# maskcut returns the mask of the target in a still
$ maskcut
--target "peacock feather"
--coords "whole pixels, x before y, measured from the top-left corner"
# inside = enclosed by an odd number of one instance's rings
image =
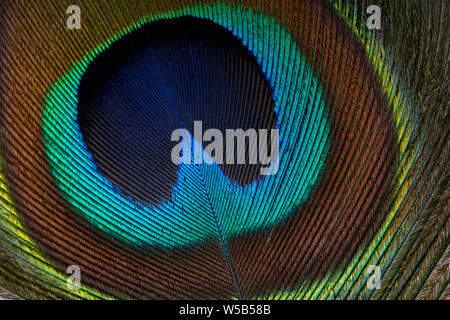
[[[371,1],[321,0],[77,0],[81,26],[71,30],[66,22],[71,13],[65,0],[2,0],[0,7],[0,242],[0,297],[38,299],[449,299],[449,253],[450,157],[449,28],[448,1],[375,0]],[[279,131],[279,162],[269,164],[272,174],[262,175],[263,165],[252,163],[223,163],[176,164],[171,160],[172,134],[179,127],[194,133],[196,121],[202,121],[203,128]],[[81,283],[75,287],[67,285],[71,265],[80,269]],[[381,9],[379,27],[369,28],[372,5]],[[375,288],[368,285],[376,269],[380,280]],[[205,145],[193,136],[193,145],[203,152]]]

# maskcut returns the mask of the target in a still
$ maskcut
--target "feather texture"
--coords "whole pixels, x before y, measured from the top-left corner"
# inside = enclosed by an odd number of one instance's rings
[[[0,69],[0,288],[0,298],[91,299],[243,299],[449,299],[449,176],[450,150],[448,1],[259,0],[137,0],[79,1],[82,29],[70,30],[66,28],[66,1],[41,1],[2,0],[1,9],[0,58],[4,67]],[[194,132],[194,122],[200,119],[207,128],[279,129],[280,135],[280,163],[276,175],[262,176],[258,164],[175,165],[171,160],[171,133],[179,127]],[[381,7],[381,29],[370,30],[367,26],[369,4]],[[67,286],[67,268],[73,264],[81,269],[81,287],[74,290]],[[378,290],[368,287],[370,265],[379,266],[381,281]]]

